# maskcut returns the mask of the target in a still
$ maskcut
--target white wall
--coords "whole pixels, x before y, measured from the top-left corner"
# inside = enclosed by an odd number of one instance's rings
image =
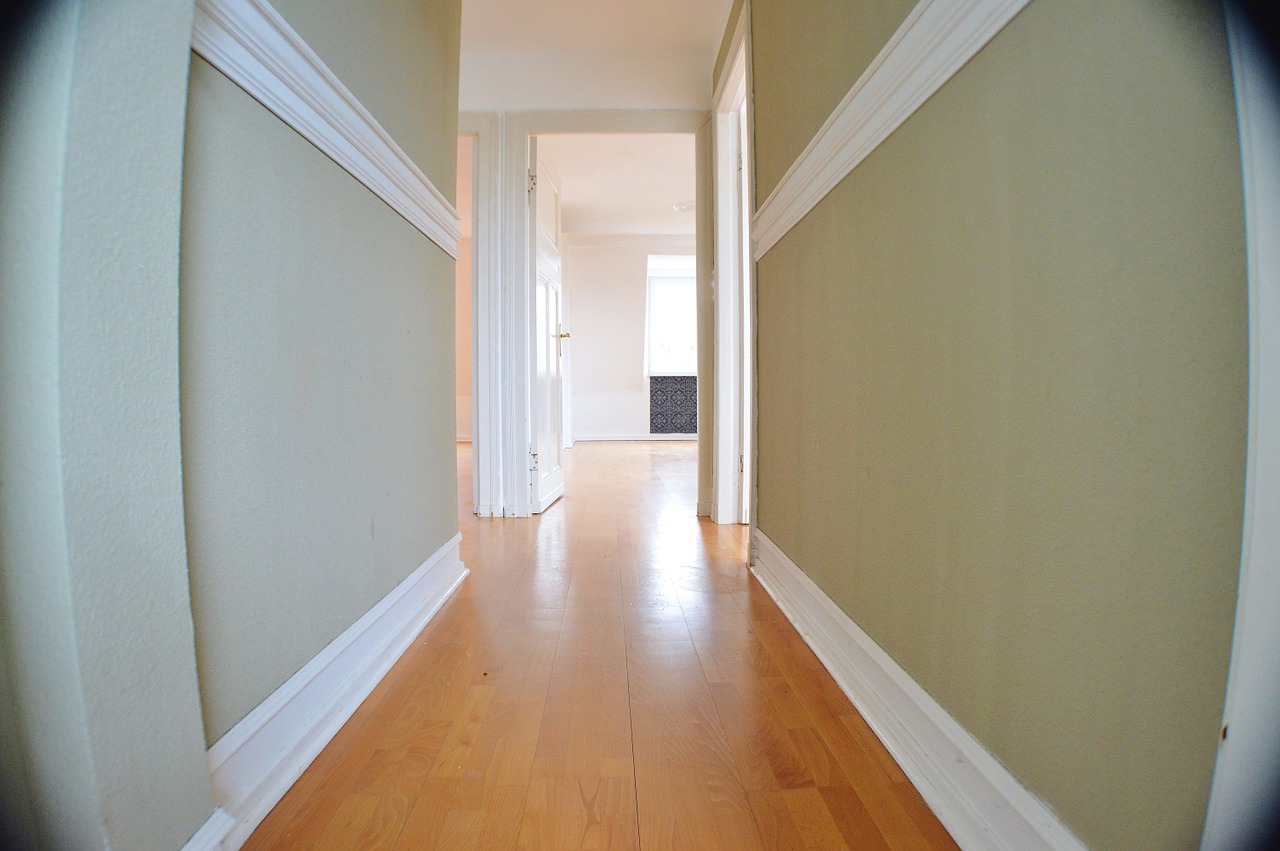
[[[572,364],[571,418],[575,440],[644,438],[649,435],[649,385],[644,374],[644,343],[647,288],[647,259],[650,254],[693,254],[695,247],[694,236],[566,236],[564,260],[567,300],[572,306],[570,360]]]

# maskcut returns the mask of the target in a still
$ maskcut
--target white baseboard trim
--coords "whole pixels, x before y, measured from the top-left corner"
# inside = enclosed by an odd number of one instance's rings
[[[183,847],[182,851],[224,851],[223,841],[235,825],[235,819],[219,806],[205,823],[191,838]]]
[[[228,813],[234,824],[222,841],[225,851],[237,850],[379,682],[469,573],[460,559],[460,532],[222,737],[207,752],[216,803]]]
[[[1031,793],[816,585],[765,534],[756,529],[753,540],[756,556],[750,568],[887,748],[961,849],[1031,851],[1035,849],[1066,849],[1084,851],[1085,846],[1044,802]]]
[[[699,438],[697,434],[681,433],[677,434],[632,434],[610,435],[575,435],[575,441],[592,442],[635,441],[695,441]]]

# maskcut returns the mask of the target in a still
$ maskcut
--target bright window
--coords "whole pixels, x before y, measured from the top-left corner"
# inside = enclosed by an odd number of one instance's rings
[[[648,259],[648,291],[646,357],[646,374],[662,376],[692,376],[697,374],[697,324],[694,256],[650,255]]]

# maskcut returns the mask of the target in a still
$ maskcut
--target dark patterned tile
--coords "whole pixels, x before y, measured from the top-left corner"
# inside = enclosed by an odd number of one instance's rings
[[[650,380],[650,434],[692,434],[697,432],[697,376],[652,376]]]

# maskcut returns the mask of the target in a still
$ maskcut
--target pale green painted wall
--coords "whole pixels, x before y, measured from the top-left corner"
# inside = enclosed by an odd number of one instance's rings
[[[213,123],[196,147],[219,140],[229,144],[183,176],[192,4],[189,0],[64,2],[6,82],[0,135],[0,806],[24,816],[18,825],[38,848],[179,849],[214,811],[206,760],[205,717],[226,716],[253,702],[249,691],[200,693],[192,612],[251,639],[239,651],[281,680],[449,539],[456,527],[451,394],[452,261],[369,193],[205,67],[191,117]],[[370,98],[386,123],[404,122],[407,147],[447,193],[452,185],[456,119],[457,3],[418,4],[400,9],[411,33],[431,23],[424,62],[431,91],[378,89]],[[259,356],[244,372],[182,389],[181,405],[207,402],[216,413],[182,432],[179,378],[203,378],[239,353]],[[254,501],[282,523],[269,538],[241,541],[246,529],[227,521]],[[234,594],[196,596],[192,589],[255,581],[276,608],[244,606]],[[205,570],[228,550],[262,544],[279,562]],[[332,533],[309,583],[288,587],[299,561],[318,550],[315,534]],[[282,382],[264,390],[263,376],[330,367],[310,384]],[[225,251],[227,263],[213,275],[178,273]],[[184,336],[179,364],[179,286],[204,310],[180,317]],[[211,473],[208,449],[229,446],[243,453]],[[369,61],[364,42],[346,33],[351,65]],[[270,642],[301,617],[295,631],[315,646]],[[197,539],[221,522],[231,538],[203,548]],[[291,453],[321,445],[325,451],[288,469]],[[261,458],[274,477],[250,476],[247,466]],[[194,517],[189,577],[185,507]],[[396,80],[417,79],[408,69],[378,67]],[[338,568],[361,534],[369,544]],[[226,114],[209,116],[206,108],[221,95]],[[299,400],[316,402],[314,416],[302,417]],[[226,425],[236,403],[246,424]],[[402,48],[382,61],[408,62]],[[243,296],[246,316],[227,300]]]
[[[840,3],[753,2],[751,6],[753,42],[753,108],[757,125],[769,128],[767,133],[756,132],[755,155],[756,203],[762,203],[915,5],[914,0],[846,0]]]
[[[9,75],[0,116],[0,220],[0,382],[6,390],[0,410],[0,572],[5,680],[4,798],[1,813],[18,839],[68,847],[101,845],[103,837],[76,656],[61,477],[50,473],[59,469],[57,329],[58,291],[58,239],[65,171],[67,110],[73,65],[77,7],[70,3],[37,19],[22,58],[28,73]]]
[[[743,0],[733,0],[726,25],[726,30],[723,36],[713,65],[712,78],[712,87],[713,91],[721,76],[728,57],[728,53],[732,45],[732,38],[745,5]]]
[[[455,173],[461,0],[401,0],[373,3],[302,0],[275,0],[274,7],[307,42],[445,196],[453,201],[457,186],[450,176]],[[442,131],[447,124],[455,141],[445,146]]]
[[[784,238],[759,264],[759,526],[953,715],[1093,848],[1192,848],[1198,843],[1214,761],[1231,637],[1240,549],[1247,397],[1246,290],[1240,173],[1231,84],[1221,21],[1199,18],[1193,5],[1150,0],[1037,0]],[[761,102],[762,80],[797,90],[840,58],[832,49],[783,43],[797,30],[764,25],[797,4],[754,0],[757,150],[793,151],[790,114],[808,106]]]
[[[193,59],[188,127],[183,230],[182,311],[183,447],[193,606],[207,738],[215,741],[453,536],[457,529],[454,389],[454,280],[452,259],[336,165],[201,59]],[[395,48],[384,58],[392,67],[353,76],[352,91],[370,94],[372,112],[390,129],[421,125],[404,147],[438,163],[426,172],[440,191],[453,195],[456,143],[457,4],[431,3],[400,10],[405,30],[433,34],[417,53]],[[367,64],[366,35],[394,31],[396,15],[385,8],[349,45],[340,37],[351,25],[340,8],[330,17],[312,11],[297,28],[338,74]],[[446,64],[431,90],[390,85],[398,62],[406,79],[428,78]],[[282,14],[302,14],[285,3]]]
[[[184,0],[118,0],[111,3],[60,3],[35,36],[5,95],[0,170],[0,360],[0,560],[6,684],[12,712],[3,769],[24,774],[4,781],[5,807],[24,807],[31,848],[173,849],[181,847],[214,811],[201,727],[183,525],[178,392],[178,275],[182,142],[193,6]]]

